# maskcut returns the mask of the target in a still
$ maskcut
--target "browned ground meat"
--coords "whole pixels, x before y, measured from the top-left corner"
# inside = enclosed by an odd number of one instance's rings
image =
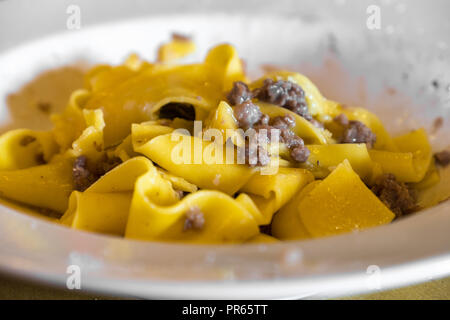
[[[304,146],[304,141],[291,130],[296,124],[295,119],[292,115],[288,115],[276,117],[271,120],[269,116],[261,112],[258,106],[254,104],[249,100],[234,107],[234,114],[238,122],[240,128],[247,129],[253,128],[257,135],[256,140],[247,141],[245,148],[245,155],[246,163],[252,166],[264,166],[270,164],[270,154],[261,145],[270,141],[271,135],[273,129],[279,130],[280,142],[285,143],[290,150],[290,154],[293,160],[299,162],[306,162],[311,152]],[[250,149],[249,142],[258,144]]]
[[[309,157],[310,153],[310,151],[307,147],[303,146],[298,146],[300,147],[296,147],[290,150],[290,154],[291,156],[296,162],[303,163],[307,161]]]
[[[87,189],[91,184],[95,182],[97,178],[95,174],[88,169],[88,159],[84,156],[80,156],[75,159],[73,166],[72,173],[74,184],[74,189],[78,191],[83,191]]]
[[[262,87],[258,88],[253,91],[253,96],[262,101],[265,101],[288,109],[308,120],[312,120],[312,116],[310,114],[307,106],[303,89],[298,85],[289,81],[279,80],[275,82],[271,79],[265,79]]]
[[[88,159],[84,156],[80,156],[75,159],[72,170],[72,173],[74,185],[74,189],[78,191],[84,191],[102,176],[115,167],[121,163],[120,158],[114,157],[110,158],[105,155],[94,165],[88,165]]]
[[[235,117],[238,122],[240,128],[246,130],[252,127],[261,119],[263,115],[258,106],[254,104],[250,101],[245,102],[240,104],[234,107],[234,113]]]
[[[21,139],[19,143],[20,143],[21,146],[26,146],[35,141],[36,141],[36,138],[32,136],[27,135],[25,136]]]
[[[417,209],[415,202],[415,198],[412,193],[404,183],[398,182],[393,174],[384,174],[378,178],[375,184],[372,188],[372,190],[379,199],[393,212],[394,212],[397,218],[412,212]]]
[[[279,129],[289,129],[294,127],[296,123],[294,117],[290,115],[288,115],[281,117],[282,116],[276,117],[274,118],[271,123],[272,126]]]
[[[349,121],[348,117],[344,114],[339,114],[341,115],[336,116],[333,120],[339,124],[345,127],[349,125]]]
[[[449,150],[446,150],[439,152],[434,155],[435,159],[437,164],[443,167],[445,167],[450,164],[450,152]]]
[[[247,85],[243,82],[239,81],[233,83],[233,87],[227,96],[228,102],[232,105],[238,105],[243,103],[251,99],[252,98],[252,94],[250,90]]]
[[[272,128],[279,129],[280,131],[280,141],[285,144],[289,148],[292,159],[296,161],[301,163],[306,162],[310,154],[309,149],[304,145],[304,141],[292,131],[290,129],[295,126],[295,119],[291,115],[287,115],[282,117],[277,117],[272,120],[271,123]]]
[[[189,209],[185,214],[186,218],[184,224],[183,231],[191,230],[192,229],[196,230],[200,230],[203,228],[205,221],[204,215],[203,214],[199,207],[195,206],[189,208]]]
[[[341,143],[367,143],[368,148],[372,148],[376,141],[376,135],[366,125],[359,121],[349,121],[349,122],[344,131],[343,135],[341,139]]]

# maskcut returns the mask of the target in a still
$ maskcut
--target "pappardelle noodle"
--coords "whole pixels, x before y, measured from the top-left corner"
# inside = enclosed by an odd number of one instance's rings
[[[333,235],[390,223],[394,219],[435,203],[419,203],[418,194],[436,184],[439,178],[426,132],[420,129],[392,138],[377,117],[366,109],[345,106],[325,98],[308,78],[296,72],[283,71],[271,72],[252,82],[245,75],[243,64],[234,47],[225,43],[212,48],[202,63],[180,65],[174,61],[196,49],[189,39],[175,38],[160,48],[157,63],[148,63],[133,54],[120,66],[98,65],[86,73],[84,88],[74,91],[63,113],[50,115],[55,127],[50,131],[19,129],[4,133],[0,138],[0,192],[3,198],[18,202],[40,211],[51,212],[54,221],[72,228],[141,240],[195,243],[247,243],[314,238]],[[230,151],[236,151],[229,162],[211,162],[205,154],[225,156]],[[182,161],[173,156],[180,152],[180,145],[197,147],[200,153],[182,154]],[[248,141],[257,136],[255,146]],[[244,161],[236,162],[239,154]]]

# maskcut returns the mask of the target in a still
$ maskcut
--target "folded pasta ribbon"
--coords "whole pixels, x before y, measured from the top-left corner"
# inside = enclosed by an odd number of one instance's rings
[[[399,152],[395,152],[375,150],[370,150],[369,153],[372,160],[380,165],[382,172],[394,174],[399,181],[406,182],[420,182],[425,176],[428,170],[432,160],[432,151],[425,130],[419,129],[393,139]]]
[[[64,160],[52,162],[48,164],[42,165],[16,170],[0,171],[0,193],[3,197],[36,207],[49,209],[62,213],[67,209],[69,196],[73,189],[72,170],[72,166],[73,160],[69,159],[62,159]]]
[[[95,91],[83,107],[87,109],[97,109],[101,107],[104,111],[105,123],[105,141],[107,146],[118,143],[130,133],[131,124],[150,120],[158,116],[161,108],[172,103],[190,105],[194,107],[196,119],[204,120],[210,111],[217,106],[227,86],[234,81],[243,77],[243,70],[234,48],[228,45],[221,45],[211,50],[207,56],[204,63],[187,65],[156,65],[150,66],[114,86],[105,86],[101,91]]]
[[[59,150],[59,148],[51,132],[41,131],[37,131],[26,129],[15,129],[7,132],[0,136],[0,170],[12,170],[23,169],[39,165],[49,161]]]
[[[138,178],[153,168],[152,162],[144,157],[136,157],[125,162],[108,172],[83,192],[74,191],[70,197],[69,206],[67,210],[60,220],[61,223],[76,229],[118,235],[123,236],[124,235],[132,198],[135,183]]]
[[[285,209],[275,216],[274,227],[274,234],[287,239],[313,237],[322,237],[369,228],[391,222],[395,216],[375,195],[361,180],[359,176],[353,171],[349,162],[346,160],[322,181],[307,188],[307,192],[294,199]],[[285,226],[292,222],[292,227]]]
[[[160,241],[176,241],[200,243],[241,243],[257,235],[260,231],[254,218],[241,204],[231,197],[221,192],[206,190],[202,190],[188,195],[178,202],[172,195],[173,189],[161,177],[155,169],[140,177],[137,181],[125,235],[129,238]],[[202,213],[203,226],[198,229],[186,229],[187,213],[194,208]]]
[[[252,212],[257,215],[255,217],[259,225],[266,225],[270,223],[275,212],[276,212],[281,208],[300,190],[306,185],[314,180],[313,175],[308,171],[304,169],[294,168],[279,168],[278,174],[266,175],[256,174],[242,187],[241,191],[246,193],[248,196],[254,203],[256,207]],[[240,199],[242,202],[247,199]]]
[[[221,191],[231,195],[237,192],[250,178],[257,171],[243,164],[237,164],[233,156],[231,164],[225,164],[227,151],[222,146],[218,147],[216,143],[205,141],[198,137],[176,133],[157,136],[144,144],[135,146],[135,151],[144,155],[166,170],[178,176],[203,189],[213,189]]]

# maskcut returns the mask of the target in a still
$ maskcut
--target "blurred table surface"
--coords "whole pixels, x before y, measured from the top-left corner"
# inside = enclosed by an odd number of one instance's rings
[[[14,279],[0,274],[0,299],[4,300],[9,299],[32,299],[57,300],[61,299],[88,300],[119,299],[130,299],[130,297],[124,297],[110,296],[85,292],[76,290],[66,290],[50,287],[40,284],[33,283],[18,279]],[[379,292],[366,295],[361,295],[349,297],[343,297],[338,299],[367,300],[393,300],[397,299],[414,300],[428,300],[432,299],[441,300],[450,300],[450,278],[436,280],[413,286],[386,291]]]

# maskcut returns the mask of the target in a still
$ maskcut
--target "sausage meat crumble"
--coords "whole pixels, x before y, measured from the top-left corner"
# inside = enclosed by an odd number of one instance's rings
[[[372,188],[372,192],[393,212],[394,212],[397,218],[403,216],[412,212],[417,209],[415,198],[412,193],[404,183],[397,181],[396,177],[392,174],[384,174],[378,178],[375,184]]]
[[[271,79],[265,79],[262,87],[254,90],[252,95],[262,101],[277,105],[292,111],[297,114],[310,121],[313,119],[308,109],[305,98],[305,93],[301,87],[294,82],[281,80],[275,81]]]
[[[376,136],[369,127],[368,127],[363,123],[359,121],[349,120],[345,114],[341,114],[334,118],[334,121],[338,123],[344,127],[344,131],[340,140],[341,143],[366,143],[368,148],[372,148],[376,141]]]
[[[237,81],[233,83],[233,86],[230,92],[229,92],[227,96],[228,102],[232,105],[238,105],[252,99],[252,93],[245,82]]]

